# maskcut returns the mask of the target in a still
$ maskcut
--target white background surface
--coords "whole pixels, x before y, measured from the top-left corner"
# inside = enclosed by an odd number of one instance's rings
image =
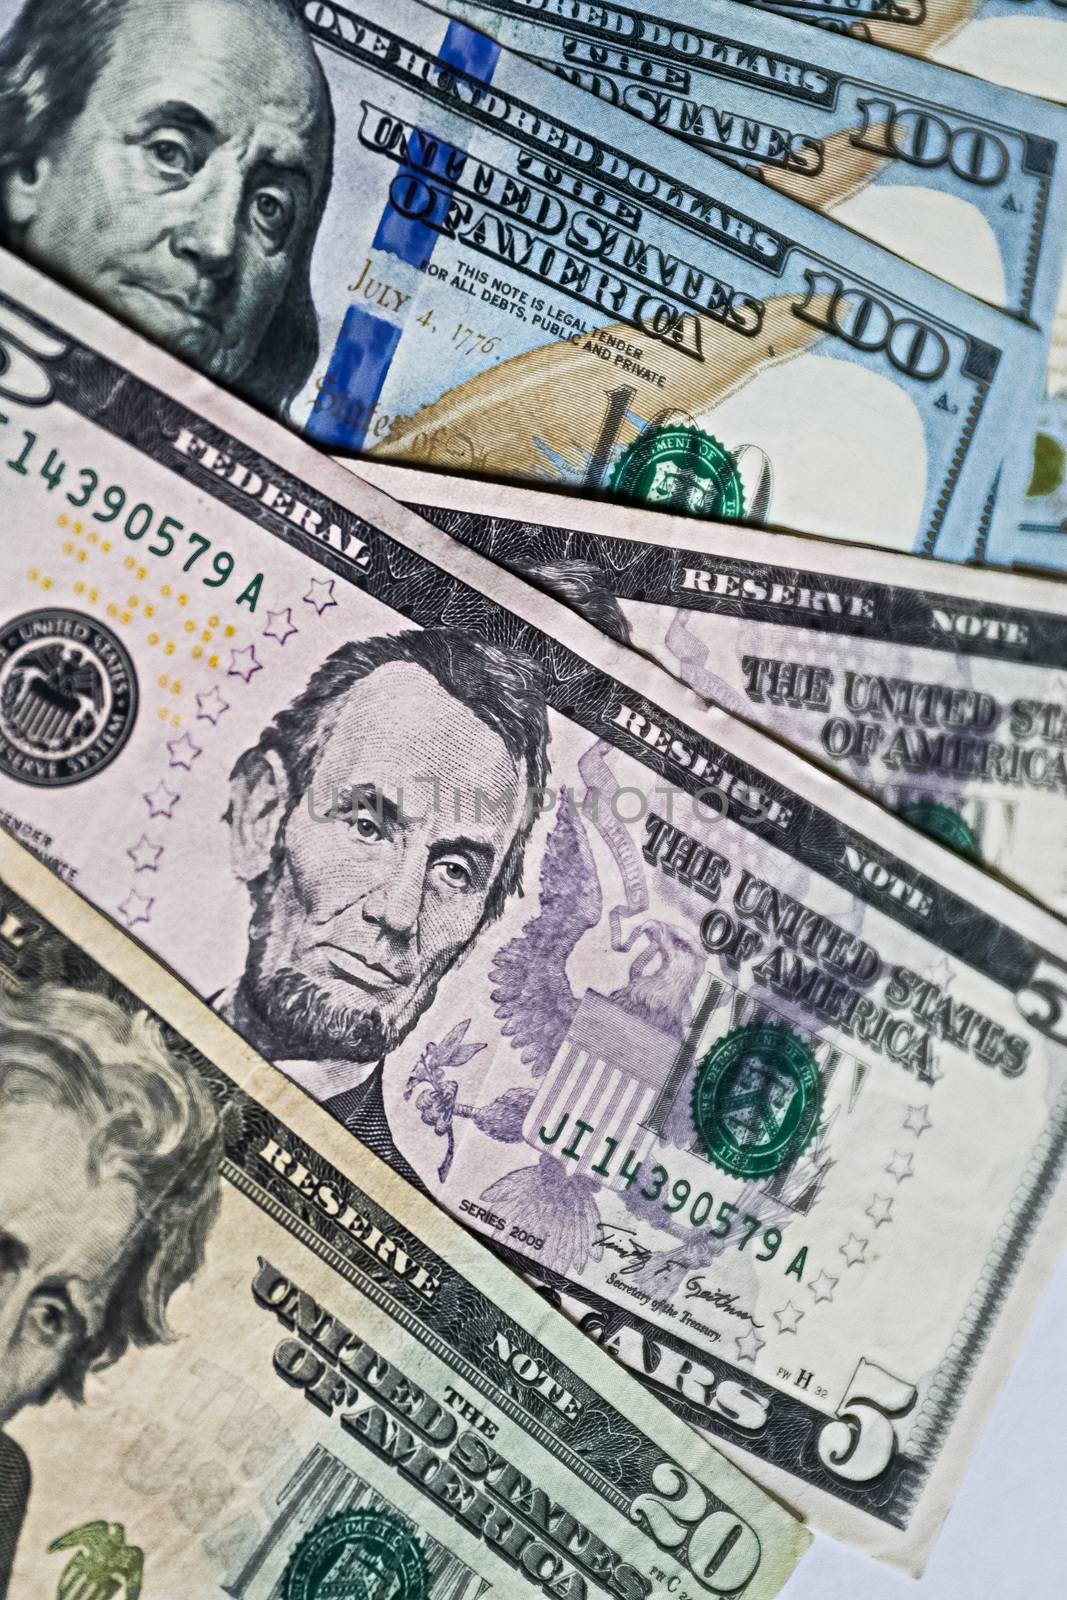
[[[781,1600],[1067,1600],[1067,1261],[1064,1257],[1029,1329],[1012,1372],[1008,1376],[921,1580],[913,1580],[819,1535],[781,1595]]]

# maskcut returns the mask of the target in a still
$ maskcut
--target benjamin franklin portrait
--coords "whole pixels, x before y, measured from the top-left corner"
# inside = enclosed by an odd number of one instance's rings
[[[318,327],[310,290],[310,261],[331,181],[334,121],[327,83],[307,36],[288,0],[28,0],[0,44],[0,242],[35,260],[195,366],[275,413],[282,415],[308,378],[318,352]]]

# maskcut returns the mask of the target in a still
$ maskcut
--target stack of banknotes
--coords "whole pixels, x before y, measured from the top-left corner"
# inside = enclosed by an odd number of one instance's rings
[[[919,1575],[1067,1233],[1067,8],[1049,0],[415,0],[0,0],[0,1600],[536,1600],[772,1600],[818,1530]]]

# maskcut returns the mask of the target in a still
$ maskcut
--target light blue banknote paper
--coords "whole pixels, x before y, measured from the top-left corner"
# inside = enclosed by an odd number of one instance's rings
[[[1062,103],[1067,97],[1067,6],[1060,0],[883,0],[814,0],[780,7],[771,0],[740,0],[744,4],[801,20],[822,22],[824,33],[844,30],[860,38],[936,61],[980,78]],[[1053,327],[1045,393],[1037,415],[1033,471],[1021,495],[1002,497],[987,558],[1064,570],[1067,560],[1067,311],[1062,301]],[[832,42],[839,47],[846,43],[839,37]]]
[[[1067,489],[1063,485],[1066,452],[1067,246],[1067,111],[926,62],[798,25],[769,11],[742,10],[731,0],[650,0],[642,7],[554,0],[438,0],[447,9],[616,107],[738,166],[933,273],[1031,322],[1044,333],[1047,370],[1040,413],[1028,432],[1022,412],[1009,448],[1030,465],[1024,483],[1030,502],[1020,516],[1020,491],[1006,488],[991,536],[974,551],[989,561],[1061,568],[1067,565]]]
[[[307,0],[297,14],[279,0],[87,11],[75,44],[68,3],[1,4],[8,158],[1,189],[6,237],[195,363],[331,448],[586,489],[956,559],[971,558],[989,538],[990,484],[1037,388],[1041,337],[660,130],[643,126],[461,24],[410,0],[370,0],[354,10]],[[72,99],[62,64],[77,50],[85,93]],[[1009,454],[1000,500],[1026,472]]]
[[[1047,330],[1060,297],[1067,236],[1067,110],[917,60],[800,26],[772,13],[739,8],[734,0],[648,0],[640,6],[577,0],[438,0],[439,4],[600,98],[718,158],[729,161],[936,275]]]
[[[739,0],[822,26],[827,31],[846,33],[904,53],[925,57],[960,71],[1061,103],[1067,100],[1067,7],[1062,0]]]

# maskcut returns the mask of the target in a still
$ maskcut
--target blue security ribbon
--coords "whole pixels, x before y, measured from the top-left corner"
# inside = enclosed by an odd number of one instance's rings
[[[403,331],[401,326],[356,305],[346,311],[315,405],[306,425],[308,434],[331,448],[362,449],[370,421]],[[430,260],[440,233],[423,221],[406,216],[387,200],[371,245],[419,269]],[[450,22],[437,58],[441,63],[489,84],[499,55],[499,44],[457,22]],[[441,170],[460,171],[465,153],[423,130],[417,130],[417,137],[436,147],[434,181],[436,189],[450,195],[453,186]],[[420,176],[413,166],[405,163],[398,169],[400,178]]]

